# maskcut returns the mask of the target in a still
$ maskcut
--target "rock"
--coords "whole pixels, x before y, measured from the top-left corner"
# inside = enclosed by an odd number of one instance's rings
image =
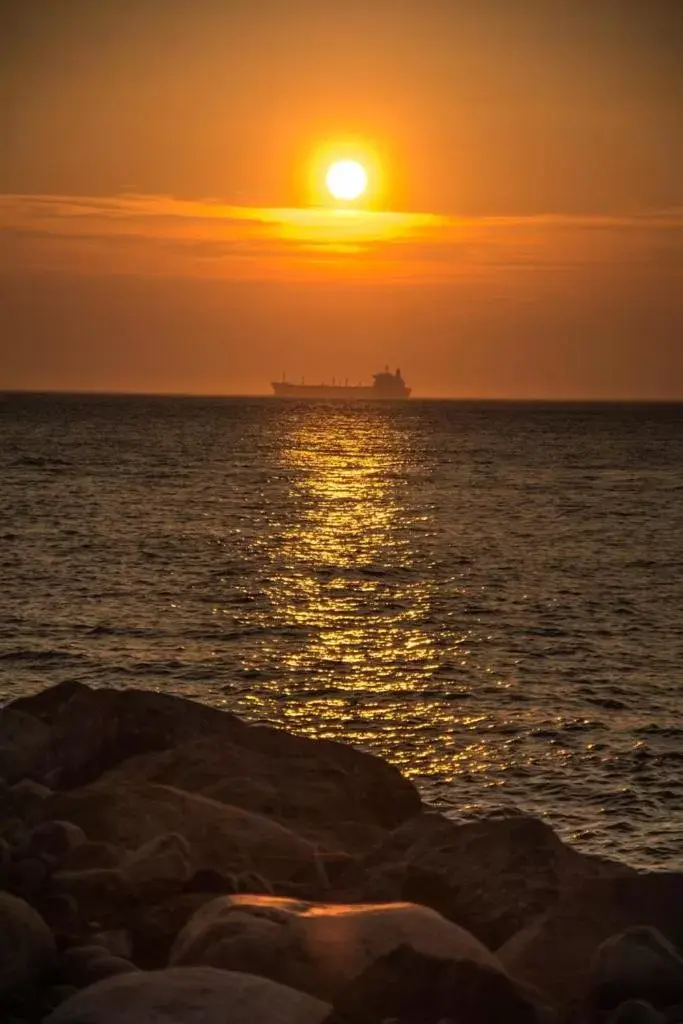
[[[371,848],[383,837],[384,830],[418,811],[421,803],[415,789],[391,766],[373,756],[330,741],[315,741],[260,727],[252,727],[218,743],[213,737],[198,737],[174,749],[130,760],[111,773],[113,777],[135,781],[152,781],[200,793],[215,800],[266,816],[331,851],[354,852]]]
[[[23,900],[7,893],[0,893],[0,1000],[10,997],[35,984],[52,963],[55,951],[52,934],[43,920],[31,906]]]
[[[198,716],[187,710],[185,722],[181,722],[180,706],[190,703],[167,695],[107,689],[94,690],[81,684],[63,684],[39,694],[11,702],[10,710],[35,716],[49,727],[51,757],[48,772],[53,784],[63,789],[78,786],[93,780],[109,767],[128,757],[144,751],[162,749],[178,740],[191,723],[196,729]]]
[[[59,788],[72,788],[91,782],[109,768],[141,753],[171,748],[197,735],[219,735],[233,724],[234,729],[249,729],[236,717],[198,703],[167,694],[136,690],[92,689],[79,682],[58,685],[35,695],[13,701],[8,707],[12,712],[28,714],[49,727],[51,750],[50,770]]]
[[[184,836],[191,849],[191,870],[212,869],[224,874],[257,873],[275,883],[285,883],[303,877],[322,888],[326,883],[313,846],[283,827],[261,816],[193,794],[157,784],[129,784],[104,778],[99,782],[73,792],[59,794],[49,801],[51,813],[79,824],[90,838],[133,849],[171,832]]]
[[[208,968],[196,967],[130,974],[105,980],[88,988],[69,999],[46,1018],[43,1024],[166,1024],[288,1024],[319,1024],[330,1011],[329,1005],[303,993],[285,987],[263,978]]]
[[[22,818],[10,817],[0,818],[0,836],[11,846],[20,846],[25,840],[27,831],[25,823]]]
[[[126,885],[120,869],[103,868],[80,871],[60,871],[55,873],[52,878],[54,894],[67,895],[75,901],[77,908],[77,919],[82,922],[98,920],[104,928],[124,925],[130,914],[134,900]]]
[[[49,788],[31,779],[25,778],[10,787],[0,788],[0,815],[9,818],[16,816],[21,819],[27,829],[33,824],[42,820],[43,808],[43,802],[52,792]]]
[[[11,863],[11,846],[4,838],[0,837],[0,879],[4,879],[6,873]]]
[[[617,1007],[606,1019],[605,1024],[665,1024],[667,1018],[651,1005],[643,1000],[628,1000]]]
[[[68,821],[53,821],[44,822],[34,827],[28,834],[24,843],[27,853],[42,857],[52,864],[61,863],[70,852],[87,841],[87,837],[81,828]]]
[[[190,845],[184,837],[177,833],[169,833],[154,838],[126,857],[121,864],[121,871],[126,885],[130,891],[141,898],[157,895],[172,895],[175,889],[179,892],[192,875]]]
[[[104,842],[96,842],[89,840],[69,850],[65,855],[61,865],[63,869],[77,871],[98,868],[111,868],[118,867],[126,855],[126,851],[110,843]]]
[[[220,894],[227,894],[236,891],[234,878],[222,874],[212,869],[203,869],[194,873],[185,886],[186,891]],[[250,879],[251,887],[247,890],[251,892],[259,890],[252,888],[257,879],[253,875]]]
[[[14,894],[33,902],[38,898],[47,885],[49,874],[48,868],[43,861],[35,857],[22,857],[11,864],[5,875],[6,888]]]
[[[491,1024],[498,1021],[507,1024],[538,1024],[540,1017],[539,1010],[528,996],[520,991],[513,981],[498,970],[467,960],[454,961],[425,955],[405,946],[401,946],[373,963],[336,998],[333,1011],[323,1024],[367,1024],[393,1018],[404,1024],[436,1024],[447,1019],[468,1024]]]
[[[641,926],[630,928],[604,941],[595,952],[589,972],[587,985],[588,991],[586,1002],[591,1006],[601,1011],[613,1009],[630,1000],[643,1000],[657,1007],[665,1007],[683,1002],[683,962],[672,945],[654,928]]]
[[[114,956],[105,948],[95,945],[71,947],[62,955],[61,964],[63,978],[69,984],[82,988],[109,977],[121,974],[134,972],[139,969],[125,958]]]
[[[128,959],[132,957],[133,948],[131,934],[125,929],[112,929],[112,930],[95,933],[91,936],[90,940],[92,944],[102,947],[113,956]]]
[[[62,953],[61,962],[62,973],[69,976],[74,968],[80,969],[81,965],[91,959],[109,955],[109,951],[104,947],[98,944],[92,942],[88,944],[73,946],[66,950]]]
[[[455,960],[465,959],[502,971],[497,958],[470,934],[429,908],[408,904],[365,905],[317,904],[271,897],[234,895],[216,898],[202,906],[180,932],[171,952],[170,963],[174,965],[199,964],[259,974],[323,998],[332,997],[367,968],[376,959],[402,944],[429,955]]]
[[[87,963],[87,972],[84,987],[105,979],[124,974],[139,973],[139,968],[126,958],[114,956],[109,953],[98,957],[94,957]]]
[[[367,849],[379,840],[385,830],[418,813],[422,804],[415,787],[392,766],[374,756],[333,741],[308,739],[265,726],[252,726],[223,711],[167,694],[132,690],[91,689],[79,684],[63,684],[33,696],[16,700],[9,707],[10,713],[30,718],[42,730],[48,730],[50,757],[45,772],[63,790],[89,784],[110,769],[127,782],[155,782],[200,793],[207,797],[266,816],[332,849]]]
[[[145,969],[158,969],[167,965],[171,948],[178,934],[193,914],[204,904],[214,898],[210,893],[192,892],[173,897],[153,906],[141,905],[131,919],[131,926],[133,945],[132,955],[135,962]]]
[[[100,896],[122,898],[128,894],[121,871],[116,868],[96,868],[79,871],[70,871],[64,870],[54,873],[53,880],[55,887],[60,890],[72,894],[77,900]]]
[[[568,890],[561,900],[540,919],[508,940],[497,952],[509,974],[539,988],[557,1006],[565,1005],[582,994],[592,958],[598,946],[611,936],[637,925],[649,925],[661,931],[665,938],[677,946],[683,938],[683,921],[679,910],[683,900],[683,873],[655,872],[624,877],[591,879],[580,883]]]
[[[430,906],[470,931],[493,950],[547,910],[576,879],[634,873],[623,866],[579,853],[563,843],[550,827],[533,817],[521,816],[487,820],[457,825],[438,813],[425,812],[403,824],[386,838],[382,844],[362,859],[340,884],[344,898],[368,900],[406,900]]]
[[[43,1010],[46,1013],[60,1005],[79,991],[76,986],[64,984],[60,984],[52,987],[47,990],[42,1000]]]
[[[64,857],[83,844],[87,842],[87,837],[81,828],[69,821],[53,820],[48,820],[35,827],[29,835],[28,841],[32,848],[56,857]]]
[[[66,702],[73,696],[89,688],[82,683],[69,681],[57,684],[27,696],[17,698],[8,705],[9,709],[28,713],[40,721],[48,724],[53,721]]]
[[[0,709],[0,774],[8,783],[15,783],[26,778],[39,779],[49,765],[50,743],[50,730],[48,726],[31,715],[10,705]]]
[[[53,793],[48,787],[29,778],[25,778],[20,781],[11,787],[13,793],[23,801],[27,801],[31,803],[41,802]]]
[[[40,914],[54,933],[64,933],[75,927],[78,919],[78,905],[76,899],[69,894],[48,892],[42,896],[37,905]]]

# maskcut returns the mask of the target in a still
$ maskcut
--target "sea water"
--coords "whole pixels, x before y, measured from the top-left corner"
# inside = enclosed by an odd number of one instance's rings
[[[310,736],[343,740],[389,759],[416,782],[426,800],[458,819],[517,810],[540,816],[581,849],[622,858],[635,865],[683,867],[683,405],[410,402],[337,404],[280,400],[33,395],[6,394],[0,400],[0,699],[4,701],[64,680],[178,693]]]

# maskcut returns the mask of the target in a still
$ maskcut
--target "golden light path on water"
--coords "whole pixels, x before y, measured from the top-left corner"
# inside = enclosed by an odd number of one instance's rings
[[[485,778],[525,759],[520,750],[513,751],[514,736],[499,731],[500,716],[490,714],[490,700],[479,710],[468,685],[472,670],[481,671],[475,642],[478,627],[436,631],[432,606],[439,590],[432,563],[437,527],[423,498],[431,475],[430,452],[416,450],[413,432],[403,432],[380,409],[338,411],[324,406],[316,415],[309,410],[281,440],[281,462],[289,484],[288,506],[292,513],[275,534],[258,542],[270,565],[263,587],[269,610],[263,614],[273,628],[244,663],[261,677],[230,702],[233,710],[320,738],[339,739],[384,755],[411,777],[453,776],[467,772]],[[465,578],[449,583],[450,597],[467,597]],[[526,708],[518,724],[525,732],[533,725],[534,709]],[[491,678],[492,691],[514,687],[515,681]],[[420,476],[420,505],[413,498],[415,477]],[[270,665],[269,678],[264,679],[263,665]]]

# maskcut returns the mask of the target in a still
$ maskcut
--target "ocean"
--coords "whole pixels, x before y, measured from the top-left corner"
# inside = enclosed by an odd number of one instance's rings
[[[0,398],[0,701],[65,680],[175,692],[307,735],[342,740],[386,757],[414,780],[425,799],[457,820],[517,810],[539,815],[579,848],[649,867],[683,868],[683,405],[487,403],[411,400],[405,403],[341,404],[250,398],[130,397],[4,394]]]

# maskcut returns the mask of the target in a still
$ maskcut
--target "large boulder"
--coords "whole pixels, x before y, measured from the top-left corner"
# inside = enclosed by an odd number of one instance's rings
[[[56,953],[52,934],[43,920],[33,908],[23,900],[7,893],[0,892],[0,1006],[4,1000],[21,996],[22,992],[34,985],[51,965]]]
[[[165,749],[198,735],[220,735],[222,730],[240,730],[249,728],[234,716],[172,695],[138,690],[93,689],[80,683],[63,683],[37,694],[15,700],[8,707],[9,712],[28,714],[49,729],[51,752],[48,774],[52,784],[61,788],[72,788],[94,780],[108,768],[139,753]]]
[[[654,928],[641,926],[627,929],[603,942],[597,949],[593,957],[588,976],[586,1002],[591,1009],[598,1012],[610,1010],[629,1000],[644,1000],[656,1007],[667,1007],[683,1003],[683,961],[673,946]]]
[[[200,964],[260,974],[324,998],[333,997],[377,959],[402,944],[425,954],[452,960],[468,960],[502,972],[497,958],[472,935],[428,908],[409,904],[364,905],[311,903],[265,896],[236,895],[220,897],[203,905],[180,932],[171,953],[170,962],[176,965]]]
[[[169,833],[178,833],[187,841],[191,870],[210,869],[229,874],[256,873],[276,884],[297,878],[314,880],[321,877],[313,846],[287,829],[262,816],[203,797],[167,786],[152,784],[126,784],[120,779],[103,779],[82,789],[57,794],[48,800],[48,813],[79,825],[90,839],[134,850]]]
[[[63,684],[38,694],[12,702],[7,713],[29,719],[40,733],[41,752],[49,736],[49,765],[32,759],[32,769],[23,774],[49,781],[55,788],[72,789],[96,780],[107,770],[122,766],[114,776],[127,783],[155,782],[190,791],[267,816],[336,849],[366,849],[374,845],[384,832],[420,811],[420,799],[415,787],[394,768],[379,758],[334,741],[309,739],[266,726],[247,725],[234,715],[179,697],[149,691],[94,689],[79,684]]]
[[[554,1004],[561,1006],[578,999],[585,992],[585,981],[598,946],[613,935],[638,925],[648,925],[659,930],[675,947],[683,941],[683,873],[663,872],[611,878],[590,879],[575,884],[544,916],[509,939],[496,953],[510,974],[541,989]]]
[[[175,748],[128,759],[109,775],[124,782],[155,782],[187,790],[264,815],[333,850],[365,851],[382,839],[386,829],[419,812],[421,805],[417,791],[394,767],[369,754],[329,741],[310,740],[254,725],[216,742],[215,737],[199,736]]]
[[[388,1019],[399,1020],[403,1024],[441,1024],[446,1020],[467,1024],[493,1024],[498,1021],[507,1024],[537,1024],[548,1015],[509,978],[498,970],[469,960],[456,961],[427,956],[406,946],[401,946],[373,963],[335,999],[334,1009],[323,1024],[381,1024]]]
[[[319,1024],[329,1012],[331,1006],[310,996],[263,978],[205,967],[196,967],[124,974],[95,984],[66,1000],[44,1020],[43,1024],[154,1024]]]
[[[0,777],[11,784],[29,778],[39,778],[46,770],[50,762],[50,729],[46,724],[28,713],[9,705],[0,709]]]
[[[563,843],[550,827],[534,817],[518,816],[457,824],[435,812],[425,812],[402,824],[359,862],[341,883],[346,898],[380,900],[408,900],[430,906],[470,931],[493,949],[545,912],[577,878],[635,874],[624,866],[582,854]]]

